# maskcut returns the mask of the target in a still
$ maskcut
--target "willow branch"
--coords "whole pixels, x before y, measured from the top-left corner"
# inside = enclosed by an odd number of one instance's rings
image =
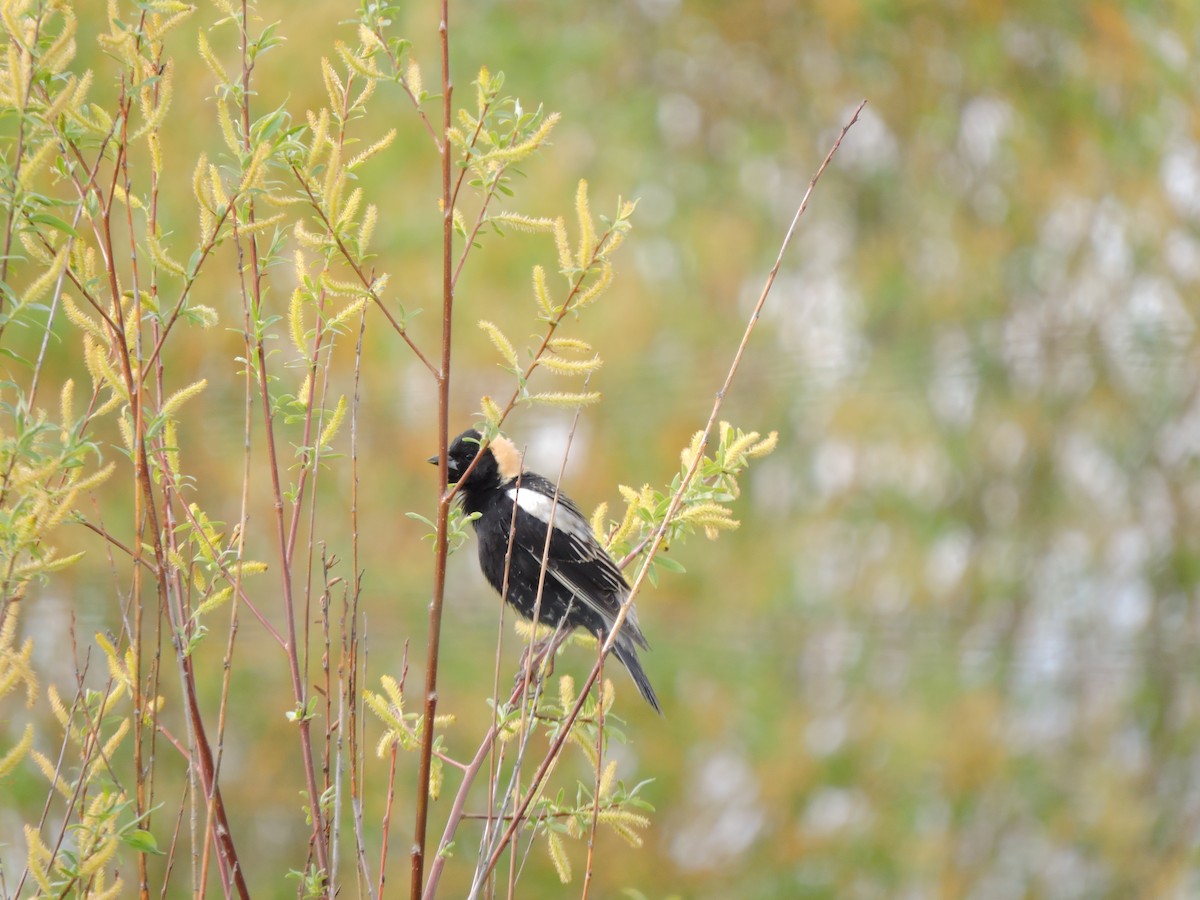
[[[685,494],[696,474],[725,399],[740,367],[745,351],[774,283],[785,254],[816,185],[832,160],[848,131],[856,122],[866,103],[864,99],[845,125],[809,184],[782,242],[775,262],[768,275],[721,388],[715,396],[712,410],[689,468],[673,496],[666,515],[657,529],[649,546],[645,563],[640,570],[607,636],[596,664],[592,668],[573,707],[535,774],[528,791],[501,840],[489,859],[482,877],[486,878],[512,839],[530,805],[541,791],[544,780],[560,754],[573,724],[579,716],[589,693],[599,674],[603,657],[610,652],[644,582],[654,557],[661,548],[667,531],[677,514]]]

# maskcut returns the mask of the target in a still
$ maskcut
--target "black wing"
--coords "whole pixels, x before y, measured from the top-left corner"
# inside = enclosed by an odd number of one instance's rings
[[[597,615],[606,631],[611,626],[630,589],[618,566],[596,539],[589,523],[574,502],[560,492],[556,501],[554,483],[533,473],[522,474],[521,485],[508,488],[508,497],[518,505],[518,531],[535,535],[535,540],[524,549],[540,568],[545,545],[545,528],[552,520],[553,528],[547,558],[547,577],[551,577],[585,609]],[[648,646],[637,622],[636,610],[631,608],[622,629],[622,636],[627,635],[640,646]]]

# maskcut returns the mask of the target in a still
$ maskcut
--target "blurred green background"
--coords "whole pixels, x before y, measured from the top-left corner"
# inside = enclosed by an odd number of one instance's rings
[[[667,710],[660,720],[615,676],[629,743],[616,749],[626,783],[653,777],[654,822],[641,852],[605,836],[592,895],[634,887],[650,898],[1189,897],[1200,896],[1200,408],[1196,322],[1200,253],[1200,7],[1193,3],[650,1],[591,4],[501,0],[451,5],[456,105],[474,102],[470,83],[481,64],[506,73],[506,92],[564,114],[549,149],[527,165],[510,208],[534,215],[568,214],[577,179],[589,179],[594,212],[614,212],[617,196],[641,198],[613,289],[578,327],[607,361],[592,383],[606,401],[583,416],[563,485],[585,510],[619,499],[615,485],[667,482],[690,434],[701,426],[806,182],[861,98],[870,104],[815,193],[723,414],[741,428],[781,432],[780,448],[751,472],[736,508],[741,531],[673,548],[687,575],[664,577],[638,604],[653,650],[644,661]],[[415,674],[422,667],[432,555],[404,511],[434,508],[435,393],[424,369],[376,316],[367,329],[359,423],[368,686],[397,669],[406,640]],[[223,776],[256,895],[291,895],[281,878],[305,841],[283,656],[244,615]],[[382,213],[375,245],[400,302],[425,309],[412,335],[432,355],[440,323],[440,183],[431,143],[402,96],[381,87],[365,130],[400,129],[396,144],[367,168],[363,185]],[[532,330],[529,266],[554,259],[546,238],[487,237],[460,281],[453,398],[455,421],[467,426],[481,396],[511,390],[475,320],[491,318],[516,339]],[[175,371],[209,378],[203,413],[180,438],[211,515],[236,521],[241,477],[240,313],[228,255],[229,292],[197,299],[219,309],[226,337],[173,345]],[[470,755],[488,718],[497,600],[479,577],[471,545],[451,559],[442,671],[450,753]],[[346,4],[275,2],[259,8],[287,39],[255,72],[263,110],[285,102],[296,118],[324,101],[315,57],[330,54]],[[91,549],[94,567],[44,589],[24,614],[49,679],[72,683],[62,644],[71,610],[82,636],[113,624],[119,592],[93,537],[75,534],[63,544]],[[167,151],[189,162],[220,147],[205,69],[181,58],[174,116],[200,124],[171,132]],[[506,426],[538,470],[556,473],[571,415],[519,410]],[[349,576],[348,469],[335,463],[322,477],[321,534]],[[403,25],[431,88],[437,67],[435,4],[412,4]],[[390,884],[405,885],[413,777],[400,774]],[[542,849],[530,861],[521,896],[561,895]],[[272,518],[263,493],[252,518],[251,555],[270,559]],[[216,703],[224,641],[209,641],[197,654]],[[194,227],[189,191],[163,199],[182,232]],[[279,614],[271,575],[250,584],[262,606]],[[343,339],[334,371],[349,390],[353,345]],[[184,58],[207,12],[173,38]],[[464,872],[450,865],[444,897],[462,893]],[[573,650],[559,670],[584,673],[588,654]],[[282,314],[291,287],[281,275],[273,296]],[[503,681],[517,658],[510,638]]]

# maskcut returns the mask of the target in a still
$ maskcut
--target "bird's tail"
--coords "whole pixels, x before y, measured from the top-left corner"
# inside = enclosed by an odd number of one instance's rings
[[[613,646],[612,652],[628,671],[643,698],[661,715],[663,714],[659,701],[647,675],[640,662],[634,642],[630,637],[623,633],[624,627]]]

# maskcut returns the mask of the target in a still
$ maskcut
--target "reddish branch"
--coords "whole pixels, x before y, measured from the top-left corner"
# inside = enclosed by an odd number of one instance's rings
[[[514,816],[503,837],[489,858],[483,872],[476,876],[479,882],[485,881],[522,823],[530,805],[541,791],[544,780],[560,754],[574,722],[578,719],[590,691],[598,678],[603,658],[611,649],[644,581],[652,560],[662,545],[667,529],[677,513],[685,492],[696,474],[721,408],[739,368],[746,348],[782,263],[784,253],[790,244],[799,221],[806,209],[813,190],[839,148],[847,132],[857,121],[866,101],[862,101],[843,128],[809,185],[786,233],[775,262],[769,273],[722,386],[715,397],[712,411],[691,464],[649,546],[645,563],[640,570],[603,646],[597,662],[589,673],[576,701],[535,774],[524,799],[514,812]]]
[[[449,0],[442,0],[439,29],[441,57],[443,132],[440,144],[443,200],[443,309],[441,366],[437,376],[438,400],[439,498],[436,523],[435,564],[433,591],[430,607],[422,739],[417,788],[414,834],[411,856],[410,896],[415,900],[421,896],[423,877],[437,699],[437,679],[448,545],[447,532],[450,498],[441,487],[446,484],[449,423],[449,400],[453,291],[452,253],[454,232],[451,175],[452,86],[449,64]]]

